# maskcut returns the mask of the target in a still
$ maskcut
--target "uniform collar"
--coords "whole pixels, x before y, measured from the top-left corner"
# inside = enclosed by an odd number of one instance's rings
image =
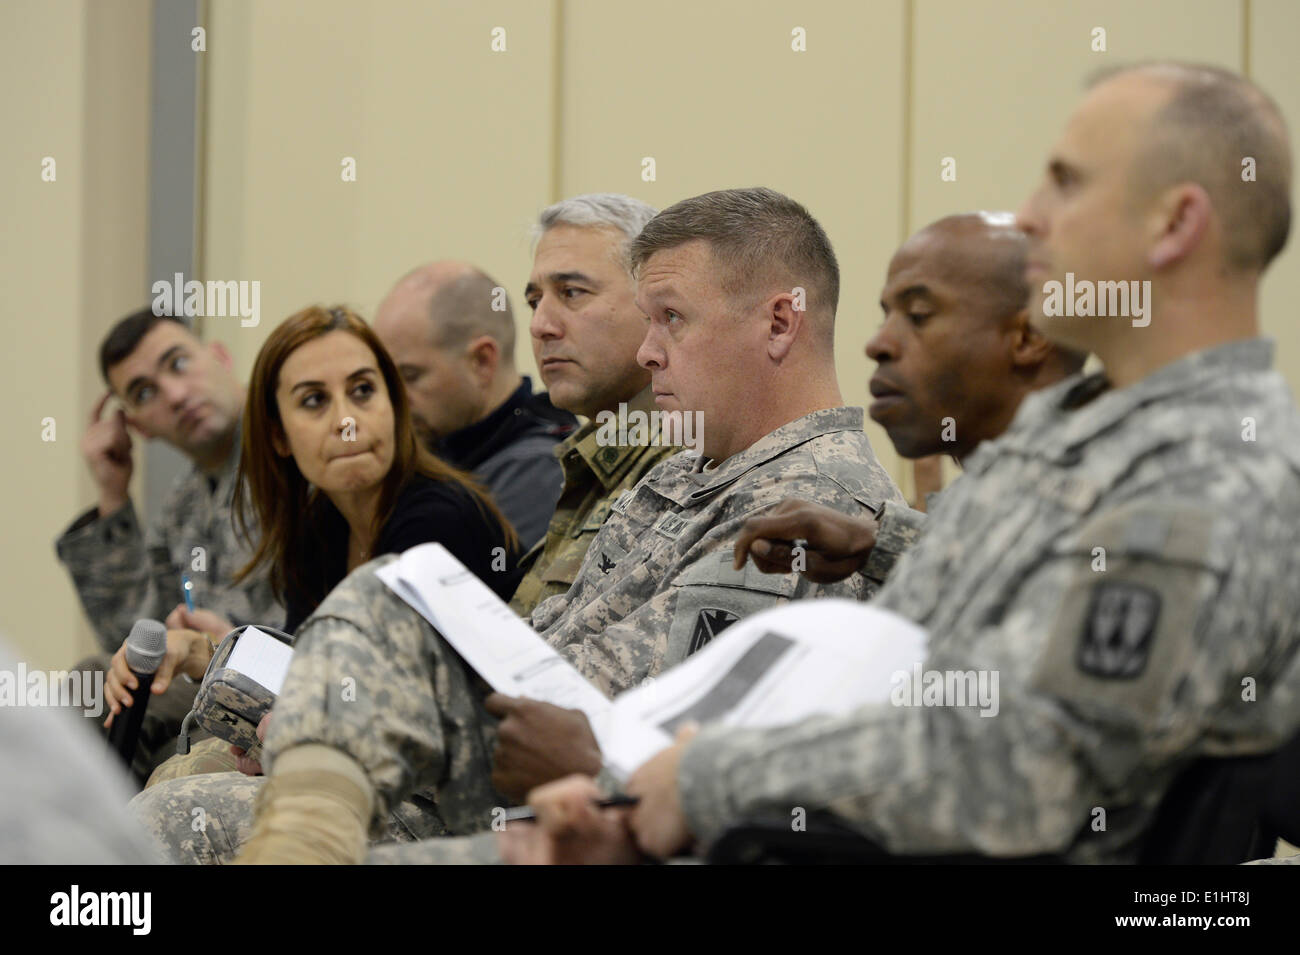
[[[1272,339],[1254,338],[1229,343],[1193,353],[1168,364],[1122,390],[1111,388],[1103,373],[1077,375],[1026,397],[1006,434],[979,446],[966,463],[969,471],[973,462],[982,471],[993,454],[1007,451],[1044,458],[1069,467],[1082,459],[1082,447],[1105,431],[1115,427],[1139,409],[1204,389],[1206,385],[1233,375],[1256,374],[1272,369],[1274,348]]]
[[[647,442],[643,444],[621,445],[601,445],[597,439],[598,424],[592,420],[556,447],[555,454],[562,464],[570,461],[575,465],[580,461],[595,475],[608,492],[620,483],[647,447],[656,446],[660,430],[658,417],[648,413],[656,408],[649,385],[625,404],[628,412],[637,411],[645,412],[649,418]]]

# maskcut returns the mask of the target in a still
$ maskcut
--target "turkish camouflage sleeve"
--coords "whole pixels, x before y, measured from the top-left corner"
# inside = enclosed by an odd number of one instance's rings
[[[145,536],[132,502],[104,518],[93,508],[78,518],[56,542],[56,553],[71,575],[75,589],[102,648],[109,654],[116,652],[138,617],[163,620],[180,598],[180,571],[172,562],[166,530],[174,523],[173,501],[170,497],[159,521]]]
[[[875,543],[867,560],[861,571],[862,575],[874,581],[883,583],[899,558],[919,537],[925,525],[926,514],[901,503],[886,501],[876,516],[877,525]]]
[[[1281,505],[1257,497],[1227,508],[1171,499],[1115,508],[1090,522],[1028,572],[996,625],[956,644],[933,633],[927,671],[998,671],[1000,692],[989,717],[976,707],[870,705],[848,715],[816,718],[776,730],[708,729],[686,748],[678,778],[690,828],[704,844],[750,813],[828,810],[894,853],[976,852],[996,856],[1070,851],[1080,861],[1108,858],[1139,837],[1174,774],[1193,756],[1258,752],[1279,745],[1300,717],[1296,685],[1298,541]],[[1164,525],[1163,543],[1140,542],[1134,526]],[[1105,570],[1098,570],[1096,547],[1105,548]]]

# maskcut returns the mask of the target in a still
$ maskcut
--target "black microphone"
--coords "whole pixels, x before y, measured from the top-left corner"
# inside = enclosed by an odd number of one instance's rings
[[[110,729],[109,740],[111,747],[117,751],[129,767],[132,763],[155,672],[165,655],[167,647],[166,630],[161,622],[150,619],[138,619],[125,642],[126,662],[138,680],[138,688],[130,692],[134,703],[119,713]]]

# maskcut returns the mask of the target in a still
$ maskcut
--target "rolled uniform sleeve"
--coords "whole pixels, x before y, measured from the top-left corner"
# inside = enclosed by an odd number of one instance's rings
[[[1281,515],[1256,506],[1229,516],[1185,503],[1116,508],[1089,523],[1028,574],[998,621],[957,642],[934,633],[926,671],[984,670],[999,676],[993,716],[976,706],[871,705],[844,716],[815,718],[774,731],[708,729],[687,747],[678,773],[681,798],[691,829],[704,845],[747,814],[827,809],[895,853],[977,852],[1001,857],[1067,851],[1078,861],[1112,859],[1132,850],[1175,774],[1196,756],[1261,751],[1279,744],[1293,722],[1278,711],[1273,722],[1242,688],[1249,679],[1260,699],[1279,691],[1283,666],[1294,653],[1295,598],[1276,599],[1277,581],[1300,570]],[[1280,633],[1292,634],[1285,647],[1276,644]]]
[[[861,573],[869,579],[879,582],[884,582],[898,559],[919,537],[925,525],[927,515],[898,502],[885,502],[876,517],[877,524],[875,544]]]

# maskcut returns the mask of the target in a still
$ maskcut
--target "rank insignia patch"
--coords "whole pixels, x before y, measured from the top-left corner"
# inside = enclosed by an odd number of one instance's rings
[[[1161,608],[1160,594],[1147,587],[1129,583],[1105,582],[1094,587],[1076,662],[1080,670],[1094,676],[1113,679],[1135,679],[1142,673],[1149,657]]]
[[[706,645],[715,637],[728,627],[739,619],[738,615],[722,609],[701,609],[697,618],[687,654],[693,654]]]

